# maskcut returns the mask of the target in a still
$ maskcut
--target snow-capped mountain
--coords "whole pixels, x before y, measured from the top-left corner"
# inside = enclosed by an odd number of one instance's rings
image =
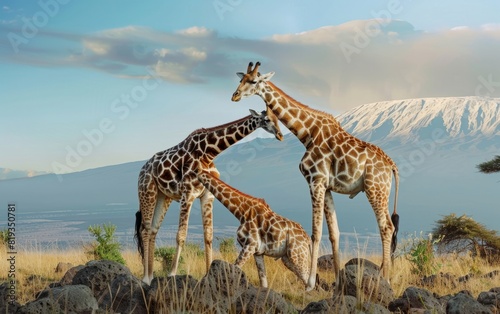
[[[476,165],[497,155],[500,149],[500,99],[470,97],[416,99],[373,103],[358,107],[338,117],[339,122],[347,131],[361,139],[372,142],[382,148],[398,165],[400,176],[398,211],[400,215],[400,234],[432,230],[434,222],[449,213],[466,214],[490,228],[497,229],[500,219],[499,202],[500,174],[487,175],[477,172]],[[18,206],[18,222],[21,230],[20,239],[34,239],[39,242],[74,241],[88,236],[87,227],[91,224],[109,222],[116,224],[123,243],[132,243],[135,214],[138,208],[137,193],[137,176],[144,161],[139,161],[59,176],[47,175],[11,180],[0,180],[0,204],[15,202]],[[222,180],[248,194],[265,199],[274,211],[302,224],[307,232],[311,232],[311,207],[308,186],[297,168],[306,148],[291,134],[287,134],[283,143],[270,138],[260,138],[232,146],[221,154],[215,161]],[[365,237],[369,237],[368,249],[381,245],[373,212],[364,195],[360,194],[352,200],[345,195],[334,194],[335,205],[345,250],[352,250],[352,245],[365,246]],[[232,236],[238,223],[222,205],[214,201],[214,230],[216,236]],[[179,204],[173,203],[168,211],[158,236],[159,241],[174,242],[178,222]],[[195,202],[191,213],[188,240],[199,240],[202,233],[199,203]],[[392,212],[393,192],[390,198]]]
[[[444,98],[410,99],[406,100],[378,102],[360,106],[338,117],[339,121],[343,127],[351,133],[368,141],[376,141],[383,143],[395,140],[403,143],[413,143],[429,135],[428,131],[437,130],[442,131],[441,136],[446,137],[448,141],[473,137],[477,139],[484,139],[500,135],[500,98],[466,97],[448,97]]]

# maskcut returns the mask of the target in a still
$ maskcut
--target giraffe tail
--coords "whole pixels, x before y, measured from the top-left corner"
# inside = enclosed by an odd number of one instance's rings
[[[144,243],[143,243],[141,234],[142,228],[142,214],[140,210],[136,212],[135,232],[134,238],[137,243],[138,251],[142,258],[144,258]]]
[[[397,213],[398,189],[399,191],[399,173],[397,168],[395,164],[392,170],[393,170],[394,177],[395,183],[395,194],[394,205],[394,209],[393,213],[391,217],[391,220],[395,228],[392,236],[391,245],[391,255],[393,259],[394,257],[394,253],[397,246],[397,237],[399,226],[399,216]]]

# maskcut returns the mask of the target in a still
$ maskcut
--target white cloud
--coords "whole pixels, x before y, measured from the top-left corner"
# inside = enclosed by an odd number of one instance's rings
[[[500,23],[490,23],[488,24],[483,24],[481,27],[482,30],[487,31],[500,31]]]
[[[210,37],[214,35],[214,31],[203,27],[194,26],[189,28],[178,31],[177,33],[183,35],[193,37]]]
[[[412,24],[398,20],[363,20],[292,34],[283,34],[260,40],[222,37],[212,30],[197,26],[174,32],[164,32],[136,26],[105,30],[92,35],[81,36],[64,34],[47,34],[41,29],[38,37],[49,36],[72,44],[71,49],[59,49],[58,54],[66,53],[65,58],[54,58],[53,51],[58,47],[44,50],[32,43],[29,47],[40,54],[18,55],[14,61],[35,64],[91,67],[121,77],[140,78],[147,74],[147,69],[153,68],[164,80],[175,83],[199,83],[210,82],[215,77],[234,82],[234,72],[246,70],[247,62],[261,60],[261,72],[276,71],[273,80],[292,96],[300,99],[309,96],[318,100],[317,106],[330,106],[341,112],[363,103],[406,98],[475,95],[478,85],[489,79],[500,83],[500,64],[497,59],[500,51],[500,24],[488,24],[476,29],[461,27],[433,33],[416,30]],[[485,86],[482,91],[488,91],[494,97],[500,97],[500,87]],[[81,51],[75,48],[79,43]],[[69,56],[66,51],[73,51]]]
[[[99,40],[100,41],[92,40],[84,40],[83,43],[83,47],[88,50],[92,53],[99,55],[105,55],[110,52],[111,47],[109,44],[103,41]]]
[[[183,54],[187,56],[193,60],[194,61],[204,61],[207,57],[207,53],[203,51],[197,49],[193,47],[190,47],[182,49]]]

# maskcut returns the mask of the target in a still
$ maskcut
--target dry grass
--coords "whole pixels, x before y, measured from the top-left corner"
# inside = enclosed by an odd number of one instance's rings
[[[89,261],[82,248],[77,248],[65,250],[42,250],[36,247],[18,252],[16,258],[17,299],[22,304],[35,298],[36,292],[43,290],[51,283],[59,281],[64,274],[55,272],[55,268],[59,262],[70,263],[74,265],[82,265]],[[440,295],[455,293],[466,288],[476,296],[481,292],[500,285],[500,275],[488,280],[480,276],[500,268],[497,264],[493,266],[480,260],[465,256],[447,256],[437,258],[437,262],[440,266],[439,272],[448,273],[458,277],[471,273],[477,275],[466,283],[451,289],[446,283],[438,283],[425,288]],[[269,287],[279,292],[298,308],[303,308],[310,302],[331,297],[331,292],[321,291],[305,292],[303,285],[281,262],[266,257],[266,265]],[[408,286],[422,286],[420,282],[421,277],[412,273],[411,263],[401,256],[395,261],[391,279],[391,283],[396,296],[400,296]],[[187,250],[183,254],[185,262],[180,265],[180,273],[188,274],[200,280],[205,274],[205,265],[204,256],[192,251]],[[142,278],[142,265],[138,254],[134,251],[123,251],[123,256],[127,262],[127,266],[136,277]],[[259,286],[259,280],[254,262],[251,260],[242,267],[252,284]],[[7,281],[9,266],[5,261],[6,251],[1,250],[2,262],[0,266],[0,282]],[[214,258],[233,262],[236,257],[236,253],[222,255],[214,251]],[[329,272],[319,272],[320,277],[328,282],[333,282],[334,278],[333,274]],[[156,262],[155,267],[158,276],[163,275],[160,262]],[[363,256],[376,263],[380,263],[380,256]]]

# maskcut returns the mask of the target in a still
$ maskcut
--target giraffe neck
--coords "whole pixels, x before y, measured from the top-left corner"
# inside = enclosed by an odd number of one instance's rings
[[[329,124],[330,132],[335,133],[343,129],[334,117],[330,115],[311,108],[297,101],[288,95],[271,82],[267,82],[263,91],[259,94],[266,104],[283,124],[305,145],[307,145],[315,135],[313,130],[316,130],[324,124],[324,118],[327,117]]]
[[[250,115],[244,118],[222,125],[207,129],[201,129],[192,133],[197,133],[199,142],[198,145],[205,154],[205,158],[212,160],[223,151],[229,147],[255,131],[259,126],[258,120]]]
[[[262,203],[263,201],[245,194],[238,190],[230,186],[219,179],[212,176],[206,173],[202,173],[198,175],[199,181],[240,221],[242,223],[251,219],[255,216],[255,212],[257,208],[262,208]]]

